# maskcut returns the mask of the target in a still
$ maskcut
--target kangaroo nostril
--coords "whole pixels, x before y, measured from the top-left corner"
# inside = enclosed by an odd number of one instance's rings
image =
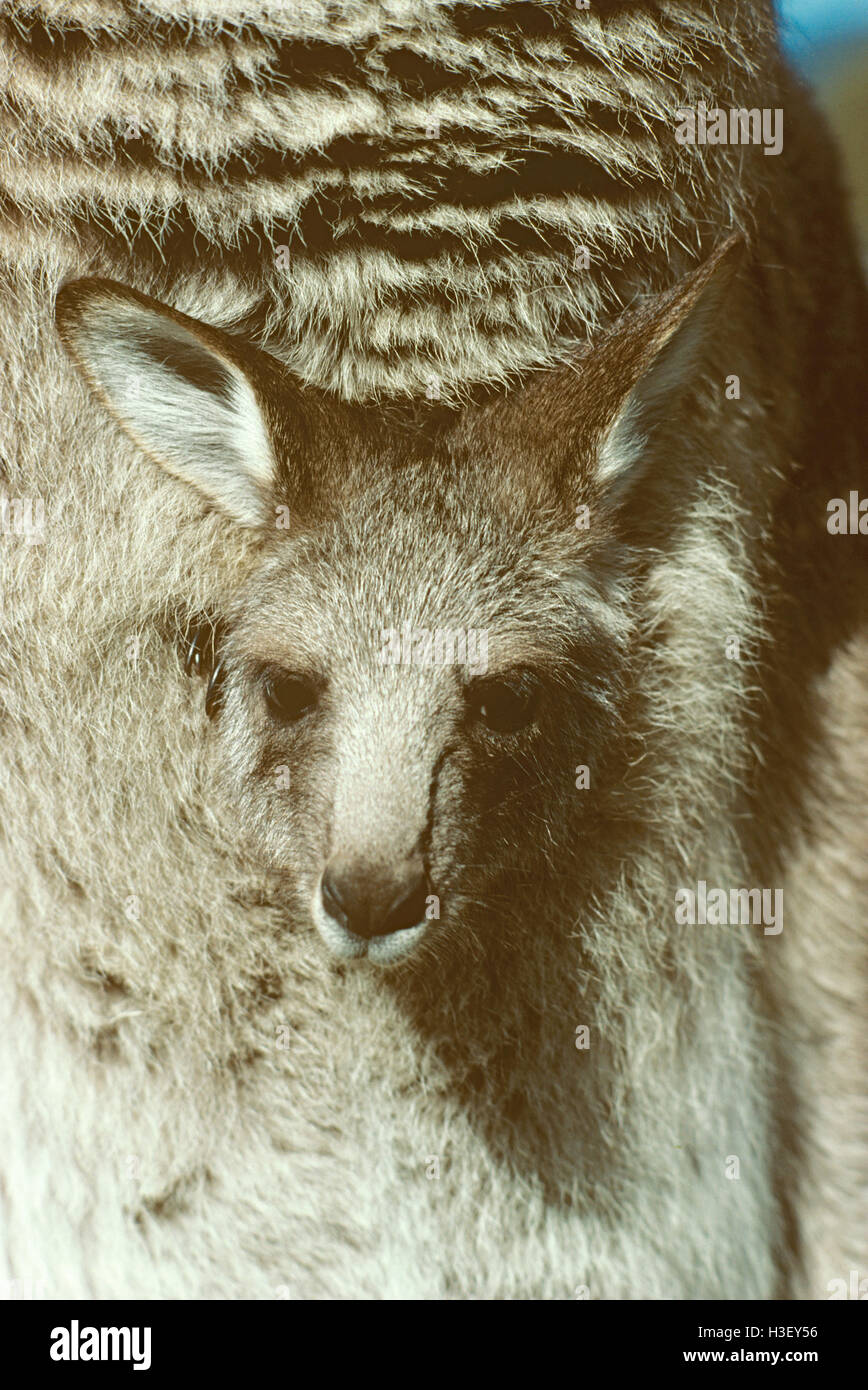
[[[429,886],[426,873],[422,870],[410,888],[403,890],[393,902],[387,913],[381,928],[382,933],[390,933],[414,926],[424,919]]]
[[[348,914],[341,897],[339,883],[328,867],[323,874],[321,886],[321,895],[324,907],[327,913],[342,925],[348,928],[350,924]]]
[[[330,917],[355,935],[368,939],[374,936],[387,935],[415,926],[424,920],[428,889],[428,880],[421,859],[414,857],[392,872],[372,871],[370,867],[338,859],[327,865],[322,878],[320,890],[323,908]]]

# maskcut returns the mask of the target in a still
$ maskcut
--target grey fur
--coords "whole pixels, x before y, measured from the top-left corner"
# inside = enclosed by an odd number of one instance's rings
[[[823,1296],[863,1260],[866,1147],[864,1098],[864,772],[853,754],[866,730],[864,564],[857,544],[825,533],[824,500],[864,484],[858,411],[865,306],[822,132],[778,61],[766,5],[609,5],[590,18],[561,5],[496,7],[497,25],[473,28],[484,7],[396,3],[306,7],[234,27],[209,7],[137,7],[12,5],[2,19],[13,50],[3,115],[15,137],[4,145],[4,488],[48,502],[43,544],[4,536],[0,669],[4,1088],[0,1247],[7,1278],[44,1278],[50,1293],[100,1296],[573,1297]],[[266,347],[304,382],[306,433],[291,434],[299,386],[260,396],[289,483],[319,465],[286,499],[294,523],[274,580],[263,581],[261,545],[148,461],[96,408],[56,341],[50,311],[61,281],[94,273],[125,282],[238,337],[224,344],[233,362]],[[405,612],[421,625],[515,627],[550,652],[583,647],[566,680],[570,704],[535,763],[537,785],[481,818],[486,769],[461,745],[442,763],[455,674],[399,667],[371,682],[372,636]],[[569,391],[579,353],[587,381],[638,328],[602,334],[626,304],[654,317],[669,289],[733,228],[749,233],[752,253],[691,355],[691,376],[654,429],[624,498],[593,493],[594,526],[586,539],[567,524],[568,478],[590,484],[598,406]],[[436,763],[445,924],[403,968],[335,970],[311,926],[309,874],[337,805],[346,837],[412,833]],[[290,769],[290,809],[267,813],[251,765],[255,724],[243,671],[258,614],[258,642],[315,645],[341,695],[339,733]],[[787,923],[779,940],[736,929],[675,931],[673,892],[696,880],[784,887]],[[676,110],[713,88],[719,105],[785,107],[785,151],[685,148],[665,139]],[[179,665],[176,639],[202,613],[228,621],[226,708],[212,725]],[[507,209],[465,181],[529,147],[546,153]],[[395,403],[439,377],[444,404],[514,379],[526,384],[461,416]],[[300,62],[299,39],[315,42],[307,79],[276,67]],[[144,115],[144,143],[122,142],[121,122]],[[574,789],[574,764],[590,763],[593,793]],[[622,400],[632,368],[618,353],[615,398]],[[591,270],[572,272],[572,250],[589,245]],[[342,101],[323,73],[342,61]],[[415,53],[423,87],[413,96],[407,54]],[[722,393],[729,372],[743,382],[737,403]],[[430,112],[441,114],[441,140],[424,135]],[[725,659],[728,635],[740,637],[743,660]]]

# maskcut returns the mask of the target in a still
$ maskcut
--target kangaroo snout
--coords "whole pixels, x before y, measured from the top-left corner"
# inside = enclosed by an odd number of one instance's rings
[[[430,886],[425,866],[420,856],[414,855],[396,864],[385,866],[347,855],[336,855],[326,866],[321,879],[315,920],[329,947],[339,956],[350,958],[364,955],[379,963],[388,963],[409,954],[426,930],[426,909]]]
[[[356,935],[368,939],[376,935],[386,935],[415,926],[424,918],[428,885],[427,876],[421,858],[415,857],[389,872],[373,870],[339,856],[327,866],[322,878],[321,893],[324,908],[328,914]]]

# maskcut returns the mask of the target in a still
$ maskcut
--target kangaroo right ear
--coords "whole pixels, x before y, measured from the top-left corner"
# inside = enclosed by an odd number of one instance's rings
[[[92,389],[127,433],[147,453],[174,475],[192,484],[234,520],[247,527],[264,526],[275,485],[276,464],[271,434],[264,412],[262,392],[254,384],[263,370],[281,371],[278,364],[263,354],[126,286],[102,279],[83,279],[67,284],[57,296],[56,319],[61,339]]]

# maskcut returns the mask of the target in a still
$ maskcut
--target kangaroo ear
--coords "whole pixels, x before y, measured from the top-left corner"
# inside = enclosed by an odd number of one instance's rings
[[[66,284],[57,297],[56,319],[61,339],[92,389],[131,438],[168,471],[197,488],[235,521],[250,528],[264,525],[275,480],[276,466],[271,434],[263,412],[259,361],[279,369],[266,355],[243,347],[239,342],[125,286],[107,280],[85,279]]]
[[[535,373],[522,388],[465,412],[457,427],[457,440],[474,455],[491,458],[495,478],[509,465],[526,479],[529,471],[556,484],[558,491],[570,504],[577,495],[616,505],[637,475],[658,426],[679,407],[679,398],[700,366],[707,327],[742,256],[742,238],[732,237],[674,288],[625,313],[569,364]]]
[[[677,406],[679,396],[700,366],[709,330],[722,302],[724,291],[742,260],[745,243],[735,235],[722,244],[709,259],[669,291],[638,310],[627,313],[600,342],[589,361],[587,374],[582,373],[582,395],[590,416],[591,434],[595,444],[594,475],[601,488],[616,496],[629,485],[656,429]]]

